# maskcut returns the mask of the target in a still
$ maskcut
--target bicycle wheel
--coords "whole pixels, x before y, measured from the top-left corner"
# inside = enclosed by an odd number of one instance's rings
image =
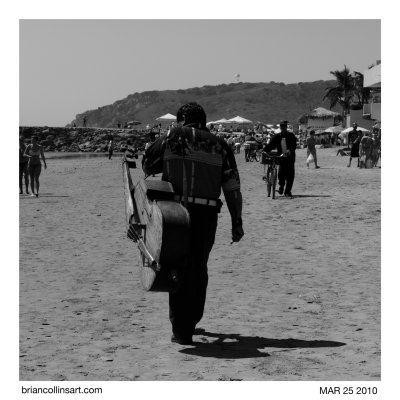
[[[271,177],[272,195],[272,199],[275,199],[276,186],[277,180],[277,170],[278,169],[274,168],[271,173]]]
[[[271,169],[269,166],[267,172],[266,177],[267,193],[267,197],[270,197],[272,184],[271,175]]]

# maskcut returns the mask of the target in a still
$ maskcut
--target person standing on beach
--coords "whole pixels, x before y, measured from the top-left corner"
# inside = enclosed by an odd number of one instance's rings
[[[358,162],[357,166],[359,166],[359,141],[357,142],[353,152],[353,146],[354,142],[356,142],[359,136],[359,133],[357,129],[358,127],[357,123],[353,123],[353,129],[348,134],[348,144],[350,148],[350,154],[349,161],[347,166],[350,167],[351,165],[352,158],[357,158]]]
[[[373,145],[372,150],[372,165],[376,167],[380,156],[380,149],[381,145],[380,140],[378,136],[378,131],[374,128],[372,136]]]
[[[207,262],[215,240],[219,212],[222,204],[219,198],[222,189],[230,213],[232,226],[232,242],[239,242],[244,234],[242,226],[242,199],[239,175],[233,151],[224,140],[209,132],[206,126],[206,113],[198,103],[189,103],[182,106],[177,113],[178,126],[174,127],[167,133],[158,138],[146,151],[142,162],[143,170],[147,176],[163,172],[162,179],[171,183],[175,192],[180,198],[190,215],[191,249],[188,263],[178,276],[178,284],[169,291],[169,314],[173,335],[171,341],[181,344],[191,344],[196,326],[203,316],[208,280]],[[195,171],[194,175],[186,171]]]
[[[363,136],[363,134],[361,130],[358,130],[357,133],[357,138],[353,139],[352,140],[350,155],[349,160],[347,167],[350,167],[351,165],[352,158],[357,158],[357,167],[360,167],[360,157],[359,150],[360,142]]]
[[[19,190],[20,190],[19,194],[23,194],[22,182],[24,177],[26,192],[26,194],[29,194],[29,181],[28,162],[29,158],[24,154],[26,149],[26,146],[24,142],[24,138],[20,136],[19,143]]]
[[[307,151],[307,160],[310,155],[311,154],[314,160],[315,166],[315,168],[320,168],[317,163],[317,157],[315,143],[316,145],[315,138],[315,132],[316,131],[312,130],[310,132],[310,137],[306,139]],[[309,168],[309,162],[307,161],[307,168]]]
[[[370,132],[365,132],[363,136],[361,137],[359,147],[360,164],[360,168],[370,168],[372,165],[372,161],[373,141]]]
[[[245,137],[244,147],[245,157],[246,162],[249,162],[249,157],[252,147],[256,141],[256,140],[252,134],[248,133]]]
[[[113,139],[112,136],[108,144],[108,148],[109,160],[113,159],[112,158],[114,145],[113,143]]]
[[[280,122],[280,133],[275,134],[268,143],[264,146],[263,151],[267,153],[272,150],[277,149],[279,155],[281,156],[278,174],[278,180],[279,186],[278,193],[282,195],[283,193],[286,197],[293,198],[291,190],[293,185],[295,174],[295,162],[296,156],[295,152],[297,145],[297,139],[293,132],[288,131],[288,121],[285,120]]]
[[[38,144],[38,138],[35,134],[31,139],[31,144],[26,147],[24,154],[29,160],[28,163],[28,169],[30,177],[31,191],[32,191],[31,196],[39,197],[39,192],[40,184],[39,179],[41,172],[42,165],[41,164],[40,157],[44,164],[45,169],[47,169],[47,166],[42,146]],[[36,185],[36,194],[35,191],[35,183]]]

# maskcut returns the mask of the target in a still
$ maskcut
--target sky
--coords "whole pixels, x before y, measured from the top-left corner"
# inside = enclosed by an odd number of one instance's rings
[[[381,58],[381,23],[379,19],[286,19],[208,19],[202,20],[174,19],[97,19],[85,20],[63,19],[19,19],[19,124],[23,126],[35,125],[64,126],[75,118],[76,114],[110,104],[133,93],[151,90],[181,89],[235,82],[238,73],[242,82],[274,82],[294,83],[333,79],[330,71],[343,69],[345,64],[352,71],[362,72]]]

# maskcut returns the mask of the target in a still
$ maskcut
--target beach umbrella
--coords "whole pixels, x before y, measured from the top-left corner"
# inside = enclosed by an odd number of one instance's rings
[[[343,127],[339,126],[335,126],[327,128],[323,131],[326,133],[331,133],[338,134],[342,132],[343,131]]]
[[[347,141],[348,135],[353,129],[354,128],[350,127],[345,129],[337,136],[340,138]],[[360,130],[363,132],[371,132],[367,129],[359,126],[357,127],[357,131]]]
[[[168,122],[176,121],[176,116],[173,115],[169,113],[166,114],[155,119],[158,121],[170,121]]]
[[[353,127],[348,127],[350,128],[347,128],[341,131],[341,134],[347,134],[353,130]],[[367,129],[359,126],[357,127],[357,131],[360,130],[363,132],[369,132],[371,131]]]

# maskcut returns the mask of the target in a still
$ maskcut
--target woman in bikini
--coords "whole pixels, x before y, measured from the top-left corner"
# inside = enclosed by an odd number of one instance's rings
[[[39,178],[41,171],[41,164],[40,157],[43,161],[45,169],[47,169],[47,167],[42,146],[38,144],[38,136],[32,136],[31,140],[31,144],[27,146],[24,155],[29,158],[28,165],[28,169],[30,177],[31,189],[32,193],[31,196],[39,197]],[[36,184],[36,194],[35,191],[35,182]]]
[[[29,187],[28,166],[28,158],[24,156],[25,150],[26,150],[26,146],[24,143],[24,138],[20,136],[19,143],[19,184],[20,194],[23,194],[23,177],[25,181],[26,194],[29,194]]]

